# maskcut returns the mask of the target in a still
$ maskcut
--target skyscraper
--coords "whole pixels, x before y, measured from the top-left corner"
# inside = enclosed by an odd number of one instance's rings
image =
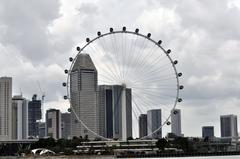
[[[139,118],[138,122],[139,120],[139,137],[141,138],[145,136],[147,136],[147,114],[140,114]]]
[[[162,129],[160,129],[158,128],[162,125],[161,116],[161,109],[155,109],[147,111],[147,118],[148,130],[148,134],[152,134],[151,137],[154,138],[162,138]],[[152,133],[155,132],[157,129],[159,129],[156,133]]]
[[[116,138],[120,139],[125,140],[129,137],[132,137],[132,118],[131,89],[127,88],[123,85],[103,85],[99,86],[99,122],[100,120],[99,126],[100,134],[108,138]]]
[[[10,77],[1,77],[0,80],[0,140],[10,140],[12,137],[12,78]]]
[[[61,114],[60,110],[54,109],[49,109],[48,111],[47,109],[46,116],[46,136],[48,137],[52,137],[56,139],[58,139],[62,138],[62,134],[61,129],[62,131],[61,122]]]
[[[205,138],[205,137],[212,138],[214,137],[214,127],[212,126],[203,126],[202,129],[202,137]]]
[[[182,136],[181,131],[181,110],[179,109],[173,109],[171,112],[171,127],[172,133],[173,133],[178,136]]]
[[[44,138],[46,135],[46,123],[44,122],[38,122],[38,127],[39,133],[38,134],[39,138]]]
[[[98,118],[99,118],[98,111],[98,106],[97,108],[98,102],[97,100],[98,96],[97,79],[98,79],[97,75],[97,71],[89,55],[87,54],[81,54],[83,53],[79,54],[70,74],[70,88],[71,104],[74,109],[74,110],[77,115],[86,126],[93,131],[97,133],[99,133]],[[71,115],[71,132],[72,136],[83,136],[83,138],[86,134],[91,139],[95,138],[95,135],[93,134],[89,131],[79,122],[78,121],[75,115],[72,110]]]
[[[221,137],[237,137],[238,135],[237,120],[237,116],[235,115],[230,114],[232,115],[221,115],[220,118],[221,135]]]
[[[71,128],[71,117],[70,113],[62,113],[61,115],[62,129],[62,138],[69,139],[71,135],[71,130],[70,132]]]
[[[41,113],[42,113],[41,110],[41,100],[37,100],[37,95],[35,94],[34,96],[33,94],[32,101],[29,101],[28,106],[28,136],[31,137],[37,137],[39,135],[39,131],[38,128],[39,124],[36,122],[42,118]]]
[[[28,137],[28,100],[27,100],[20,95],[21,96],[14,96],[12,99],[12,138],[15,139],[20,140],[29,138]]]

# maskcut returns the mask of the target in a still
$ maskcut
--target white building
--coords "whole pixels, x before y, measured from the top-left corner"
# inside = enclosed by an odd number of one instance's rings
[[[27,100],[21,96],[14,96],[12,99],[12,139],[22,140],[23,139],[27,139],[28,137],[28,100]]]
[[[0,140],[10,140],[12,137],[12,78],[10,77],[1,77],[0,80]]]
[[[171,129],[172,133],[173,133],[178,136],[182,136],[181,131],[181,110],[179,109],[173,109],[171,112]]]
[[[155,109],[147,111],[147,117],[148,131],[148,135],[151,134],[153,134],[149,137],[156,138],[162,138],[162,129],[160,128],[162,124],[161,115],[161,109]],[[156,131],[157,130],[159,131]],[[156,133],[153,133],[154,132]]]
[[[237,116],[232,114],[230,115],[221,115],[220,118],[221,135],[221,137],[237,137],[238,135],[237,119]]]
[[[46,116],[46,135],[44,136],[55,138],[53,139],[58,139],[62,138],[61,116],[61,114],[60,110],[54,109],[49,109],[48,111],[47,109]]]

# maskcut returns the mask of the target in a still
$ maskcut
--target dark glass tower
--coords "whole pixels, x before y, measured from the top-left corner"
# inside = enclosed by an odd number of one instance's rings
[[[41,110],[41,100],[37,100],[37,95],[35,95],[37,94],[33,95],[32,99],[33,100],[28,103],[28,136],[31,137],[37,137],[39,134],[39,130],[38,125],[40,125],[36,122],[39,120],[41,120],[42,115],[40,114],[42,113]]]
[[[127,88],[124,88],[124,86],[118,85],[102,85],[100,86],[99,87],[99,106],[100,112],[101,112],[99,116],[100,122],[101,127],[100,128],[101,135],[106,137],[109,138],[113,138],[124,139],[130,137],[132,137],[132,112],[131,93],[131,89]],[[124,95],[125,95],[124,100],[125,101],[122,100]]]
[[[138,119],[139,123],[139,137],[141,138],[145,136],[147,136],[147,114],[141,114],[139,117],[139,121]]]

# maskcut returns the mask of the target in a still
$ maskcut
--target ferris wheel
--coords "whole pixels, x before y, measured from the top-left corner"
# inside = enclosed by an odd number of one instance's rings
[[[176,108],[177,103],[183,101],[179,96],[180,90],[184,88],[179,82],[179,77],[181,77],[183,73],[178,72],[176,68],[178,61],[174,60],[170,57],[171,50],[163,48],[161,40],[156,41],[151,38],[151,33],[143,34],[139,32],[139,28],[134,31],[128,31],[125,26],[121,29],[116,31],[112,28],[110,28],[109,32],[103,34],[98,30],[97,35],[94,39],[86,38],[86,44],[82,47],[77,47],[78,54],[74,58],[70,57],[69,60],[71,63],[70,69],[66,69],[65,72],[68,76],[67,81],[63,83],[63,86],[67,88],[67,95],[63,96],[70,101],[70,111],[75,115],[77,120],[89,131],[97,137],[109,140],[109,138],[100,134],[94,130],[92,130],[88,124],[80,117],[71,103],[70,83],[70,75],[73,70],[74,65],[77,61],[77,58],[82,54],[88,54],[91,58],[97,70],[97,77],[98,85],[120,85],[125,87],[131,89],[131,105],[133,137],[139,137],[139,127],[138,122],[140,114],[146,114],[150,110],[161,109],[161,122],[155,130],[140,137],[142,139],[147,138],[162,129],[165,125],[167,126],[171,124],[170,120],[172,113]]]

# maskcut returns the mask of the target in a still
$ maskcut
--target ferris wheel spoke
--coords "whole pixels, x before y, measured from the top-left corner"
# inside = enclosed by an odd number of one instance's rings
[[[139,50],[137,54],[138,55],[136,59],[136,63],[133,69],[133,72],[137,71],[135,70],[139,68],[138,66],[139,66],[141,58],[143,53],[142,53],[146,46],[146,40],[145,37],[141,45],[141,49],[140,47]]]
[[[142,101],[140,102],[147,105],[145,106],[152,106],[156,105],[156,103],[155,103],[151,100],[148,98],[144,96],[141,96],[135,93],[134,94],[137,98],[138,101]],[[158,105],[165,105],[165,104],[161,102],[157,102],[157,106]]]
[[[120,51],[119,53],[120,49],[119,47],[121,46],[118,47],[117,43],[119,43],[117,41],[116,34],[113,34],[114,43],[116,47],[116,51],[117,57],[116,58],[118,62],[120,77],[122,78],[120,78],[122,81],[123,77],[121,67],[121,59],[119,58],[120,56]]]
[[[149,92],[145,91],[147,92],[142,92],[142,94],[146,95],[144,97],[152,98],[155,97],[158,99],[156,100],[162,99],[160,100],[162,101],[166,101],[166,102],[170,100],[168,99],[177,99],[175,97],[168,94],[156,94],[155,92],[151,92],[147,91]],[[157,102],[159,101],[157,101],[155,101]]]
[[[111,83],[111,81],[117,81],[114,79],[110,76],[110,77],[103,74],[98,73],[100,74],[99,75],[100,79],[98,80],[105,81],[103,80],[108,81],[110,81],[107,83]]]
[[[106,66],[111,72],[111,74],[113,74],[117,80],[119,78],[117,74],[116,73],[115,74],[116,70],[111,70],[115,68],[110,66],[106,63],[108,62],[105,62]],[[106,50],[107,50],[105,45],[104,44],[101,40],[100,38],[99,41],[99,42],[103,49]],[[106,56],[104,55],[106,54],[102,53],[103,56]],[[100,52],[102,52],[101,50]],[[111,59],[111,56],[110,57]]]
[[[107,63],[106,65],[107,69],[103,67],[100,68],[103,70],[105,71],[103,72],[109,73],[107,74],[113,78],[113,79],[117,79],[117,75],[114,73],[110,67],[110,65],[109,67]],[[90,46],[91,49],[97,53],[102,53],[103,54],[101,50],[94,46]]]
[[[142,68],[142,70],[138,70],[140,71],[136,73],[140,75],[142,75],[140,76],[142,77],[137,79],[140,80],[143,78],[150,77],[156,77],[156,75],[159,75],[157,74],[162,73],[171,68],[170,65],[166,64],[164,64],[155,68],[150,68],[149,70],[145,69],[144,72]]]
[[[169,98],[170,97],[165,97],[158,95],[151,94],[147,93],[142,93],[142,96],[139,96],[135,94],[135,96],[139,97],[136,99],[138,99],[144,103],[149,105],[150,103],[153,107],[155,105],[159,105],[159,104],[163,106],[167,105],[168,104],[170,103],[164,103],[169,101],[165,98]],[[156,99],[154,103],[152,100],[149,99],[153,99],[156,98],[157,100]],[[158,100],[161,99],[161,102]]]
[[[99,41],[104,49],[105,50],[107,50],[107,46],[106,48],[105,44],[106,42],[104,37],[103,36],[102,40],[102,42],[100,38]],[[113,66],[114,72],[117,72],[117,67],[115,63],[116,62],[111,62],[112,66]],[[109,55],[111,59],[112,61],[112,57],[114,59],[117,59],[110,56],[114,55],[112,54]],[[117,78],[120,79],[120,75],[116,73],[117,74]],[[111,54],[112,52],[111,47],[110,49],[109,47],[108,49],[111,50]],[[113,47],[114,51],[113,52],[115,52],[115,50]]]
[[[121,57],[121,61],[120,59],[121,63],[121,69],[123,77],[122,81],[126,80],[125,79],[124,70],[124,46],[125,48],[124,43],[125,45],[124,38],[124,34],[125,33],[121,34],[121,53],[120,51]]]
[[[159,90],[167,90],[176,91],[177,89],[177,88],[172,86],[166,87],[144,87],[140,85],[138,86],[131,86],[132,89],[147,90],[156,90],[154,89]]]
[[[147,53],[146,54],[143,58],[142,63],[141,61],[140,66],[143,68],[140,72],[139,70],[139,74],[144,73],[142,72],[148,68],[150,67],[147,67],[147,60],[144,59],[151,59],[155,51],[158,47],[152,47],[150,51]]]
[[[133,83],[137,83],[142,82],[140,83],[145,83],[152,82],[150,83],[154,82],[158,82],[169,81],[174,80],[177,78],[174,76],[168,76],[170,77],[161,78],[155,77],[155,79],[152,77],[145,78],[143,79],[138,79],[140,80],[133,81]]]
[[[115,61],[114,62],[113,61],[114,65],[118,65],[116,66],[118,73],[119,71],[119,79],[121,79],[121,76],[120,71],[121,73],[119,65],[118,53],[118,49],[114,41],[116,41],[114,36],[114,40],[112,36],[113,36],[115,35],[110,35],[111,39],[111,44],[114,49],[113,55],[114,53],[115,59],[114,57]]]
[[[132,61],[133,57],[132,59],[133,53],[131,52],[135,51],[133,49],[133,45],[134,43],[134,47],[136,44],[136,43],[138,36],[134,35],[133,33],[132,36],[133,38],[134,36],[134,41],[132,37],[131,41],[131,44],[130,44],[128,53],[129,57],[127,60],[126,67],[126,74],[125,72],[126,76],[127,77],[128,77],[128,73],[131,66]],[[135,46],[134,48],[135,50]]]

